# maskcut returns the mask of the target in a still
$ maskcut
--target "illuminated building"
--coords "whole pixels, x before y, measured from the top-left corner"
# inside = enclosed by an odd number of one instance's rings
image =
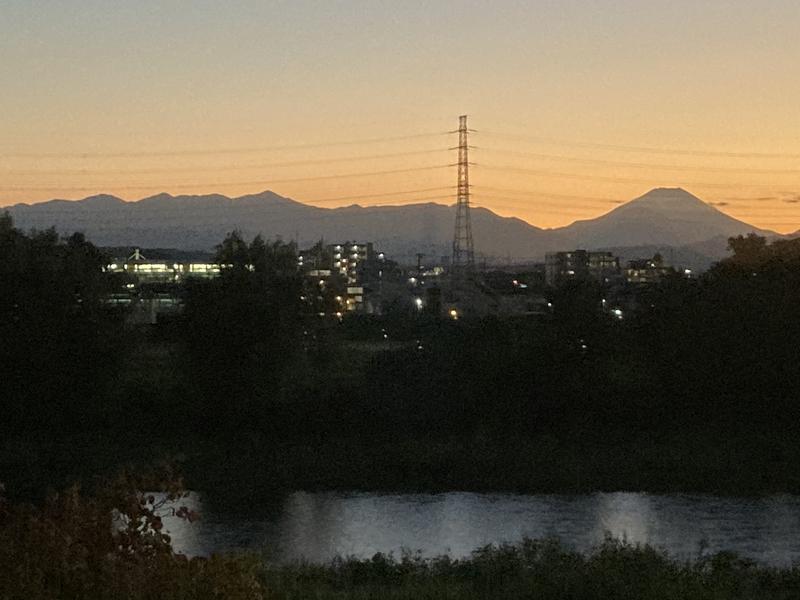
[[[212,263],[197,261],[154,260],[146,258],[137,247],[131,256],[116,260],[106,266],[106,272],[122,276],[122,289],[109,295],[105,302],[112,305],[133,307],[129,317],[132,322],[147,323],[155,323],[159,315],[179,312],[181,308],[180,287],[188,278],[201,278],[205,279],[217,277],[220,273],[220,265]]]
[[[298,267],[309,278],[322,281],[316,285],[322,285],[330,279],[337,285],[341,285],[340,296],[336,297],[341,310],[347,312],[372,310],[367,298],[370,283],[380,290],[383,273],[382,266],[386,260],[384,253],[374,251],[373,242],[364,242],[347,241],[325,245],[319,244],[311,249],[301,251],[298,256]],[[337,277],[341,283],[336,283]]]
[[[578,249],[564,252],[547,253],[545,259],[545,280],[547,285],[556,286],[570,280],[581,280],[592,279],[602,282],[606,282],[618,276],[620,272],[619,259],[609,252],[597,252]]]
[[[188,277],[211,278],[218,276],[220,272],[220,265],[207,262],[179,262],[172,260],[150,260],[143,256],[138,248],[126,260],[118,260],[106,266],[106,271],[112,273],[123,273],[133,277],[135,284],[150,283],[177,283]]]
[[[626,280],[630,283],[647,284],[659,282],[665,275],[675,272],[672,267],[666,265],[661,255],[657,253],[652,258],[629,261],[625,273]],[[691,274],[690,270],[687,274],[687,276]]]
[[[332,268],[346,278],[348,284],[354,284],[358,283],[359,267],[368,261],[374,260],[375,256],[372,242],[363,243],[353,242],[348,241],[340,244],[328,245],[329,252],[332,254]]]

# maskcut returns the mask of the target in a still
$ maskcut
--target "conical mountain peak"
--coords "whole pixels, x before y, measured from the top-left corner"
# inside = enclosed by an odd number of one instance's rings
[[[665,218],[691,221],[717,217],[730,220],[728,216],[689,192],[681,188],[656,188],[643,195],[619,207],[610,213],[610,215],[631,215],[637,213],[657,213]]]
[[[699,198],[682,188],[655,188],[628,203],[649,204],[668,206],[671,205],[695,205],[710,206]]]

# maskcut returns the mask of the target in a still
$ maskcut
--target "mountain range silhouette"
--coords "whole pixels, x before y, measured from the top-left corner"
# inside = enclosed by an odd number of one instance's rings
[[[183,250],[208,250],[221,241],[227,232],[237,228],[250,237],[260,234],[267,238],[297,239],[302,247],[321,239],[373,241],[381,249],[402,262],[423,251],[431,262],[449,255],[454,223],[455,207],[433,203],[378,206],[314,207],[269,191],[260,193],[233,198],[218,194],[173,196],[165,193],[129,202],[105,193],[74,201],[54,200],[33,204],[19,204],[7,207],[17,226],[25,229],[54,227],[63,234],[82,230],[96,245],[173,248]],[[675,263],[701,269],[725,255],[728,237],[752,232],[771,237],[779,234],[763,230],[729,216],[681,188],[657,188],[598,217],[551,229],[543,229],[517,218],[503,217],[485,208],[471,209],[476,251],[487,258],[523,262],[541,261],[546,252],[578,248],[593,249],[612,249],[625,258],[670,249]]]

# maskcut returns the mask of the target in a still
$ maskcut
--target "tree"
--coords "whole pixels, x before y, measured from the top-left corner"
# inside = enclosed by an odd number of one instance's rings
[[[0,427],[29,429],[52,428],[57,422],[60,430],[97,425],[99,384],[107,378],[119,357],[123,335],[122,318],[104,303],[111,284],[104,270],[106,261],[101,252],[78,233],[62,240],[53,229],[25,234],[14,227],[11,218],[4,214],[0,219],[0,378],[3,388],[0,405],[5,417]]]
[[[106,598],[148,599],[153,598],[206,598],[255,599],[265,597],[259,577],[260,564],[255,560],[238,557],[189,558],[175,553],[161,519],[168,514],[191,521],[199,516],[183,504],[185,496],[177,480],[124,473],[88,492],[75,485],[36,504],[14,503],[5,497],[0,487],[0,597],[53,599]],[[158,494],[146,493],[142,490],[163,490]]]
[[[739,264],[754,264],[763,259],[767,245],[766,238],[753,233],[750,233],[745,236],[741,235],[734,237],[728,238],[728,247],[733,253],[732,262]]]
[[[302,280],[298,272],[296,246],[281,241],[267,242],[258,236],[248,244],[238,232],[232,232],[217,248],[216,260],[222,265],[220,278],[209,281],[192,281],[188,282],[181,334],[187,364],[187,382],[200,400],[200,419],[207,425],[216,427],[221,419],[208,420],[209,415],[221,416],[220,410],[225,409],[223,420],[235,427],[253,425],[260,421],[267,401],[277,394],[280,382],[300,345]]]

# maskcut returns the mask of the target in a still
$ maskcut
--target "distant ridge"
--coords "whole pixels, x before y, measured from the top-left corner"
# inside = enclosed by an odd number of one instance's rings
[[[726,237],[753,232],[769,236],[778,236],[774,231],[763,230],[729,216],[681,188],[656,188],[598,218],[576,222],[566,227],[552,230],[562,237],[563,243],[581,244],[592,247],[617,246],[631,246],[661,244],[676,246],[693,244],[721,236]]]
[[[301,245],[308,245],[321,238],[332,240],[370,240],[395,257],[408,260],[417,252],[424,252],[430,262],[449,255],[454,221],[454,207],[433,203],[386,206],[361,206],[357,204],[338,208],[322,208],[304,204],[271,191],[231,198],[218,194],[173,196],[165,192],[130,203],[111,195],[96,195],[78,201],[55,200],[34,204],[18,204],[8,208],[18,227],[42,229],[53,226],[62,233],[82,231],[96,244],[106,246],[143,246],[208,251],[233,229],[240,229],[247,237],[261,233],[267,238],[298,239]],[[542,229],[517,218],[502,217],[485,208],[473,208],[473,222],[476,252],[488,257],[525,262],[541,261],[546,252],[579,248],[591,249],[637,247],[688,248],[683,254],[701,268],[724,255],[724,240],[731,236],[752,232],[777,237],[775,232],[760,229],[730,217],[681,188],[657,188],[599,217],[556,229]],[[705,254],[704,248],[713,249],[712,254]]]

